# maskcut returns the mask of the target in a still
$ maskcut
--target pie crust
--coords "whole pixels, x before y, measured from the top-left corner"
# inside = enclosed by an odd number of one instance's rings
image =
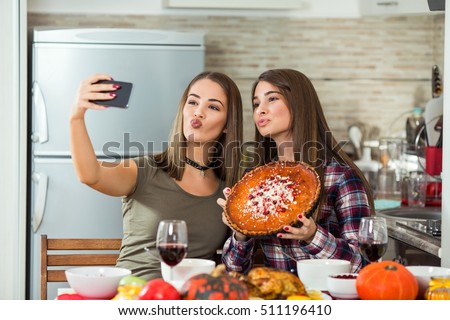
[[[294,162],[276,161],[256,168],[249,172],[237,183],[233,186],[225,206],[225,215],[232,228],[248,236],[267,236],[281,231],[285,225],[294,225],[298,220],[298,214],[309,215],[316,208],[321,188],[320,179],[316,171],[309,165],[303,162]]]

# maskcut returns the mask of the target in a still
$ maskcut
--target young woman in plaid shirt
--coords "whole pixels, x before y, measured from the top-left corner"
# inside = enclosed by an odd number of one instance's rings
[[[250,238],[234,230],[232,235],[224,245],[222,259],[228,270],[246,273],[251,269],[255,252],[260,245],[264,253],[264,262],[266,266],[287,270],[296,273],[296,262],[287,257],[282,252],[298,260],[305,259],[342,259],[351,261],[352,272],[358,272],[365,263],[359,252],[357,235],[361,217],[368,216],[374,213],[373,199],[371,189],[361,172],[336,142],[326,121],[317,93],[310,80],[303,73],[289,69],[267,70],[259,76],[252,89],[253,109],[253,117],[256,127],[255,141],[258,142],[255,158],[258,166],[275,160],[290,161],[303,161],[314,167],[318,173],[323,187],[318,208],[309,219],[300,213],[297,219],[303,224],[299,229],[288,225],[284,227],[284,233],[279,233],[274,237],[259,239]],[[223,207],[226,201],[220,198],[217,203]],[[226,197],[230,191],[228,187],[224,192]],[[228,225],[227,219],[223,216],[224,223]]]

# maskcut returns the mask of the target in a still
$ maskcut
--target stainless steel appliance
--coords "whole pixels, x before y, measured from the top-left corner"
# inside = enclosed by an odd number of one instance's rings
[[[430,265],[439,266],[441,262],[437,249],[441,247],[441,223],[442,215],[441,208],[435,207],[426,207],[422,208],[416,207],[402,207],[398,208],[379,210],[376,214],[388,218],[389,241],[387,253],[383,257],[384,260],[390,260],[394,259],[406,265]]]
[[[28,299],[39,299],[39,266],[40,234],[46,233],[49,238],[122,237],[121,199],[107,196],[93,190],[78,181],[71,162],[69,142],[69,116],[72,102],[80,81],[95,73],[107,73],[117,80],[132,82],[134,86],[128,109],[109,108],[103,111],[88,111],[86,121],[95,151],[99,159],[112,160],[161,151],[168,137],[170,128],[176,113],[182,92],[192,78],[204,69],[204,46],[202,34],[150,30],[128,29],[52,29],[36,28],[33,33],[32,56],[32,102],[30,108],[31,123],[30,134],[32,144],[30,156],[28,234]],[[56,297],[56,289],[61,283],[49,288],[48,299]]]

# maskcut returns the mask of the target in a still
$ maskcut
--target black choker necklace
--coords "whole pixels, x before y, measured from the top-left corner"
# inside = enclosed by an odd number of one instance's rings
[[[187,157],[185,157],[185,160],[187,164],[195,168],[195,169],[200,170],[200,174],[203,176],[205,175],[204,171],[210,169],[210,167],[208,166],[203,166],[198,163]]]

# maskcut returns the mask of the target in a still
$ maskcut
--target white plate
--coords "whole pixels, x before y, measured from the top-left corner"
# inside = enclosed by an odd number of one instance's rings
[[[335,294],[331,296],[335,298],[335,299],[346,300],[355,300],[359,299],[359,295],[357,294]]]
[[[320,292],[321,295],[319,296],[324,300],[332,300],[332,297],[331,296],[327,294],[322,292],[321,290],[312,289],[308,289],[306,290],[308,295],[309,295],[310,291]]]
[[[323,293],[322,292],[322,296],[323,300],[332,300],[332,297],[330,295]]]

